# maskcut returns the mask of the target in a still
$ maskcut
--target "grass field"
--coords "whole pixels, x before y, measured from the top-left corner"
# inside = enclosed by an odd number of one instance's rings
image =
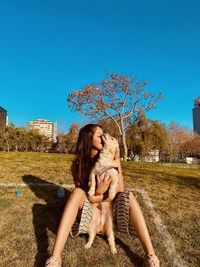
[[[136,193],[148,227],[155,250],[161,262],[161,267],[170,266],[184,266],[195,267],[200,266],[199,248],[200,240],[200,215],[199,211],[200,195],[200,171],[181,168],[157,166],[142,163],[122,162],[122,167],[126,186],[134,189]],[[57,199],[58,186],[49,187],[45,186],[10,187],[0,186],[0,266],[7,267],[21,267],[44,266],[44,262],[51,252],[61,214],[66,200]],[[10,153],[0,152],[0,183],[41,183],[58,185],[62,183],[67,184],[73,184],[70,169],[72,156],[68,155],[37,153]],[[84,235],[73,238],[69,237],[63,252],[63,266],[141,266],[144,253],[138,237],[132,238],[123,233],[116,233],[116,241],[118,253],[115,257],[111,255],[106,239],[99,236],[95,238],[92,248],[89,250],[83,249],[88,236]],[[21,190],[22,194],[18,196],[14,195],[17,189]],[[65,189],[68,196],[70,191]]]

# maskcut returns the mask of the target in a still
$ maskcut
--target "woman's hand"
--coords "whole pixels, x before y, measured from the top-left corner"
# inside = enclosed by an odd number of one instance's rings
[[[102,195],[108,190],[110,183],[112,179],[110,175],[109,176],[108,172],[105,172],[105,174],[103,179],[100,183],[99,181],[95,194],[96,195]]]

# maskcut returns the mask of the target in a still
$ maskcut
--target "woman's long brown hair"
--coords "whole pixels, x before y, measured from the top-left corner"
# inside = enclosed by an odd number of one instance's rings
[[[80,129],[77,143],[75,151],[76,157],[72,164],[72,174],[74,182],[76,187],[80,187],[81,188],[85,191],[89,190],[88,184],[89,178],[90,173],[97,160],[99,156],[99,152],[95,157],[91,157],[92,148],[93,136],[96,129],[98,127],[102,128],[103,127],[97,124],[88,124],[86,125]]]

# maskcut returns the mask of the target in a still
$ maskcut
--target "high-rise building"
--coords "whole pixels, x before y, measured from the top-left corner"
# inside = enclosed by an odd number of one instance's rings
[[[195,132],[199,134],[200,134],[200,97],[197,97],[194,101],[193,116],[193,128],[194,132]]]
[[[0,130],[5,128],[8,123],[8,121],[7,110],[6,110],[2,107],[0,105]]]
[[[57,130],[57,124],[49,121],[50,120],[39,119],[38,120],[34,120],[29,122],[28,127],[30,129],[38,129],[41,134],[43,134],[48,137],[50,141],[56,142]]]

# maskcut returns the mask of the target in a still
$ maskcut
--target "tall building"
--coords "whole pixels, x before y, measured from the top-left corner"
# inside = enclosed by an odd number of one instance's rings
[[[48,137],[50,141],[56,142],[57,130],[57,124],[49,121],[50,120],[39,119],[38,120],[34,120],[29,122],[28,127],[30,129],[38,129],[41,134],[43,134]]]
[[[195,132],[199,134],[200,134],[200,97],[197,97],[194,101],[193,116],[193,128],[194,132]]]
[[[8,123],[8,121],[7,110],[6,110],[2,107],[0,105],[0,130],[5,128]]]

